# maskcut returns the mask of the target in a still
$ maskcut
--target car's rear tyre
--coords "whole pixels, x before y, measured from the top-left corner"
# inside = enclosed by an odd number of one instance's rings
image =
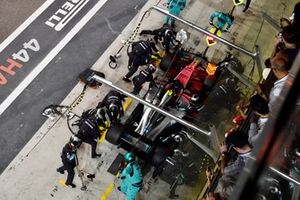
[[[106,134],[105,139],[112,144],[117,145],[120,143],[120,139],[122,134],[123,129],[120,126],[116,125],[112,125],[114,126],[110,127]]]

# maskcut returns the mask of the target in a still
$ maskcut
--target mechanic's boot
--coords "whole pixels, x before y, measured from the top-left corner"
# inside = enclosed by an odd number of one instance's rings
[[[101,157],[102,154],[97,154],[97,153],[93,155],[92,154],[92,158],[96,158]]]
[[[76,185],[72,183],[68,184],[65,185],[70,186],[73,188],[76,188]]]
[[[64,171],[59,168],[58,168],[55,170],[61,174],[64,174]]]
[[[124,76],[122,79],[124,81],[129,83],[130,82],[132,81],[128,78]]]

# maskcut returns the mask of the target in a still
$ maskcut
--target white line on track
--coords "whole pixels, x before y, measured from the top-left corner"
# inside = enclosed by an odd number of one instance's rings
[[[41,61],[25,79],[21,82],[7,98],[1,103],[0,108],[0,116],[10,105],[24,90],[38,75],[49,63],[68,43],[83,27],[96,13],[108,0],[99,0],[97,4],[79,21],[63,39],[57,44],[45,58]]]
[[[22,32],[32,23],[35,19],[49,7],[55,0],[48,0],[41,6],[25,21],[9,36],[0,44],[0,52],[1,52]]]

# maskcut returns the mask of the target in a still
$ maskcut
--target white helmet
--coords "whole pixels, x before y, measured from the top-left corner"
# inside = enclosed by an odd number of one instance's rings
[[[74,135],[73,134],[70,138],[70,143],[74,145],[74,147],[79,148],[82,142],[82,140],[76,136]]]

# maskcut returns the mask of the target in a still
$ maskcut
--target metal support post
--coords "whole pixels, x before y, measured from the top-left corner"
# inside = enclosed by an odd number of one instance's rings
[[[272,171],[278,175],[286,180],[295,184],[298,186],[300,186],[300,182],[293,178],[288,175],[287,175],[284,173],[272,167],[269,167]]]
[[[262,77],[262,70],[263,72],[262,67],[262,65],[260,57],[259,48],[259,47],[257,44],[255,47],[255,51],[256,57],[254,57],[257,67],[259,75],[259,77]]]
[[[300,186],[300,182],[288,175],[273,167],[268,167],[269,169],[279,176],[290,182],[291,182],[297,185],[298,186]],[[257,160],[253,157],[249,157],[253,160],[255,161]]]
[[[211,144],[213,148],[216,152],[219,152],[219,148],[222,143],[220,142],[217,132],[215,125],[212,124],[208,127],[210,127],[210,129],[212,137],[210,138],[211,140]]]
[[[255,90],[255,84],[254,84],[246,78],[245,78],[243,74],[240,74],[233,69],[232,70],[231,66],[228,66],[227,68],[229,72],[230,72],[236,77],[244,84],[252,90]]]
[[[278,31],[282,31],[281,30],[280,26],[279,26],[277,21],[267,14],[266,12],[262,11],[261,13],[264,20],[268,22],[272,27]]]

